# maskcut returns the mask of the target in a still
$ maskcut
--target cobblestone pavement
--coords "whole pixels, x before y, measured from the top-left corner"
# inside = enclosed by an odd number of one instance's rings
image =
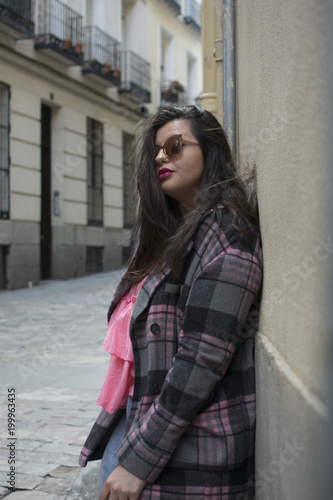
[[[100,408],[95,403],[106,373],[109,357],[101,348],[106,331],[106,311],[123,270],[110,272],[66,281],[44,281],[37,287],[11,291],[0,291],[0,487],[0,497],[12,500],[66,499],[95,500],[100,462],[93,462],[83,469],[78,466],[78,456],[83,443]],[[11,485],[15,491],[10,490]]]

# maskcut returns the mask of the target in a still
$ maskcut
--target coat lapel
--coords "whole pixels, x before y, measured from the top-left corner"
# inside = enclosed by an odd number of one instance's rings
[[[160,286],[171,273],[169,266],[165,266],[164,270],[160,273],[156,273],[152,272],[147,278],[137,297],[131,319],[131,325],[132,325],[149,304],[151,298],[158,286]],[[112,313],[116,307],[121,297],[128,291],[132,284],[126,279],[126,272],[122,278],[117,288],[108,312],[108,322]],[[183,258],[184,262],[190,252],[193,246],[193,241],[190,241],[185,251]]]
[[[167,265],[163,272],[159,274],[151,273],[147,278],[137,297],[134,308],[132,314],[131,320],[131,324],[136,321],[136,320],[149,304],[151,296],[152,296],[157,288],[166,278],[171,272],[170,268]]]
[[[171,273],[171,270],[169,266],[165,266],[165,267],[162,273],[156,273],[152,272],[147,278],[143,286],[138,295],[132,314],[131,321],[131,325],[133,324],[148,305],[157,287],[161,285]],[[183,260],[188,256],[193,246],[193,241],[190,241],[184,253]]]
[[[152,273],[148,276],[145,282],[138,295],[132,314],[131,322],[136,320],[143,311],[148,305],[151,297],[157,288],[165,279],[171,272],[170,268],[166,267],[164,271],[160,274],[156,274]],[[108,322],[111,315],[115,309],[119,301],[124,294],[131,288],[132,284],[126,278],[126,272],[122,278],[116,290],[110,306],[108,312]]]

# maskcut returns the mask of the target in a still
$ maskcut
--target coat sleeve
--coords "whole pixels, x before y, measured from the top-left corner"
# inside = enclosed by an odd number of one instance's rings
[[[220,254],[202,269],[190,287],[183,319],[183,328],[179,334],[179,346],[172,366],[158,397],[137,425],[131,427],[117,453],[120,464],[136,476],[149,482],[154,482],[167,464],[181,437],[194,417],[199,413],[211,398],[216,385],[224,376],[233,357],[239,343],[246,341],[247,335],[254,336],[254,329],[247,326],[253,304],[257,300],[261,285],[262,272],[261,265],[251,252],[240,249],[233,249],[229,247],[228,251]]]

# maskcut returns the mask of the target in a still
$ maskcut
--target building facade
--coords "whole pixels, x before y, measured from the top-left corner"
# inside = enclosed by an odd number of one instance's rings
[[[57,0],[0,0],[0,288],[15,288],[38,284],[41,279],[64,279],[121,267],[128,252],[129,229],[132,222],[132,201],[131,178],[126,153],[135,124],[162,106],[192,103],[198,98],[202,85],[200,4],[195,0],[71,0],[64,2]]]

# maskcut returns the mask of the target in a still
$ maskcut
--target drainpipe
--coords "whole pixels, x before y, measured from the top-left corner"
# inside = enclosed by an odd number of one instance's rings
[[[223,127],[228,137],[233,156],[235,158],[236,150],[236,84],[235,49],[235,0],[223,0],[222,32],[223,44]]]

